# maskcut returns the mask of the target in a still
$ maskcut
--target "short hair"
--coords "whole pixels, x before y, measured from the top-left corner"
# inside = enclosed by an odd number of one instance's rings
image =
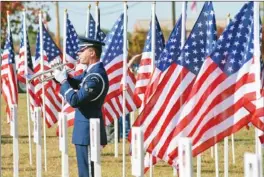
[[[97,47],[94,46],[90,48],[93,48],[98,59],[99,58],[100,59],[102,51],[102,48],[101,47]]]

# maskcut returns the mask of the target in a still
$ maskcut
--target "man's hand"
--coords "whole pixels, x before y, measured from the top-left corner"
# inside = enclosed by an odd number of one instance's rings
[[[67,80],[67,74],[66,69],[64,69],[61,71],[58,69],[56,69],[53,74],[56,81],[57,81],[61,84],[65,81]]]

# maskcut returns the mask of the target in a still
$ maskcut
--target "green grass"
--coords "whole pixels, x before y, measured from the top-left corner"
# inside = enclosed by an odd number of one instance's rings
[[[19,177],[35,177],[36,175],[35,163],[36,155],[36,148],[35,144],[32,144],[33,160],[33,165],[29,166],[28,135],[27,128],[26,105],[26,94],[20,94],[19,97],[18,113],[19,149],[19,155],[20,159],[19,164]],[[231,142],[229,145],[229,177],[240,177],[244,176],[243,171],[244,152],[254,152],[255,145],[254,134],[254,128],[249,128],[251,130],[243,129],[235,135],[235,147],[236,163],[232,165]],[[13,169],[12,158],[13,160],[12,149],[12,138],[9,134],[10,128],[6,122],[5,103],[2,98],[1,125],[2,132],[1,145],[2,177],[11,177]],[[56,131],[56,125],[53,128],[47,129],[47,155],[48,153],[47,165],[48,170],[46,173],[43,168],[43,177],[61,177],[61,154],[59,150],[59,143],[55,133]],[[119,154],[118,158],[114,158],[114,145],[110,144],[105,147],[102,152],[102,177],[122,177],[122,142],[119,145]],[[214,160],[210,155],[210,149],[202,154],[202,177],[210,177],[215,176],[215,165]],[[71,138],[72,128],[69,128],[69,165],[70,177],[77,177],[78,175],[76,157],[74,145],[71,144]],[[161,162],[154,167],[154,176],[159,177],[171,177],[173,172],[172,168],[165,163]],[[220,176],[223,176],[224,163],[223,165],[224,158],[223,149],[223,142],[221,142],[218,147],[219,151],[219,162]],[[130,156],[126,154],[126,176],[128,177],[132,176],[131,171]],[[193,158],[193,166],[194,176],[196,176],[196,158]],[[129,150],[127,142],[126,150],[127,154]],[[33,124],[31,122],[31,129],[33,128]],[[43,160],[43,166],[44,168],[44,158]],[[41,156],[44,157],[44,152]],[[148,173],[144,176],[149,176]]]

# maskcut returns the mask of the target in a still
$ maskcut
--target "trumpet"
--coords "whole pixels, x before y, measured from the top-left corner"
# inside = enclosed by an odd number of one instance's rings
[[[57,69],[63,70],[62,69],[63,67],[67,65],[67,63],[63,63],[65,64],[60,64],[55,66],[50,69],[39,73],[28,75],[27,76],[28,83],[32,82],[34,79],[39,78],[41,83],[49,81],[53,79],[54,79],[54,75],[51,74]],[[67,69],[67,73],[68,73],[74,70],[76,68],[71,68],[73,69]],[[47,76],[45,77],[44,78],[44,79],[41,78],[42,76]]]

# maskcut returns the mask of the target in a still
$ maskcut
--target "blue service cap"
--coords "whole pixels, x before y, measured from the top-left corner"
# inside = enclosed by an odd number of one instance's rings
[[[102,42],[94,39],[90,39],[85,37],[79,37],[79,48],[77,52],[78,52],[84,48],[92,47],[96,47],[97,48],[102,49],[102,45],[103,46],[106,44]]]

